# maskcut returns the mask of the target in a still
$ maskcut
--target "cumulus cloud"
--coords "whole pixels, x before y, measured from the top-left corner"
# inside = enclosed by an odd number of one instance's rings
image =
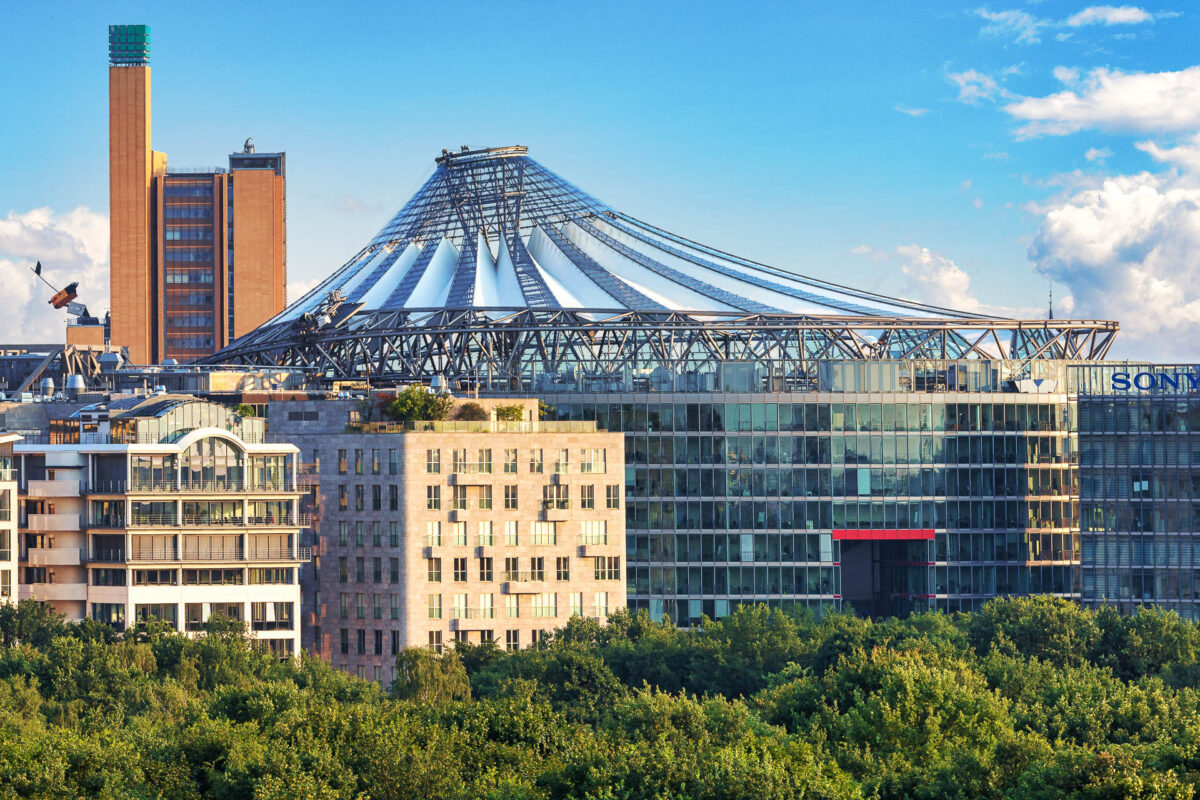
[[[1179,71],[1152,73],[1129,73],[1103,68],[1094,69],[1084,78],[1062,79],[1069,76],[1055,71],[1056,77],[1073,88],[1043,97],[1028,97],[1004,106],[1008,114],[1026,123],[1016,131],[1018,138],[1027,139],[1045,135],[1065,135],[1088,129],[1128,132],[1170,132],[1193,131],[1200,128],[1200,65]]]
[[[985,304],[971,291],[971,276],[951,259],[932,251],[928,248],[914,244],[898,247],[897,252],[904,260],[901,270],[906,282],[906,294],[925,303],[983,316],[1034,318],[1044,317],[1044,312],[1033,308],[1015,308]]]
[[[1156,160],[1183,170],[1192,178],[1200,174],[1200,135],[1194,135],[1183,143],[1172,147],[1163,147],[1152,141],[1138,142],[1135,146]]]
[[[976,15],[985,20],[986,23],[981,30],[981,35],[1002,38],[1012,37],[1017,44],[1035,44],[1040,42],[1040,32],[1051,23],[1021,10],[990,11],[986,8],[980,8],[975,11]]]
[[[1085,153],[1085,159],[1090,162],[1097,161],[1102,161],[1107,158],[1112,156],[1112,151],[1107,148],[1089,148]]]
[[[49,208],[40,208],[21,213],[11,211],[0,222],[0,283],[5,293],[5,312],[0,318],[0,340],[20,343],[65,341],[66,311],[53,309],[47,302],[52,292],[29,271],[39,259],[43,265],[43,275],[58,288],[75,281],[79,281],[79,298],[94,316],[102,316],[108,305],[108,218],[85,207],[80,207],[65,213],[55,213]]]
[[[1200,270],[1195,269],[1194,254],[1200,250],[1200,186],[1187,174],[1171,171],[1161,174],[1145,173],[1109,177],[1098,186],[1071,193],[1046,208],[1039,231],[1028,250],[1039,271],[1071,288],[1078,316],[1119,320],[1122,326],[1123,353],[1162,358],[1193,358],[1200,329]],[[1174,151],[1161,151],[1162,155],[1174,157]]]
[[[289,281],[286,286],[286,300],[287,304],[291,304],[302,297],[314,288],[321,280],[321,278],[314,278],[309,280],[297,280]]]
[[[1127,24],[1138,24],[1153,21],[1156,16],[1143,9],[1133,6],[1093,6],[1085,9],[1073,15],[1066,20],[1065,24],[1071,27],[1078,27],[1090,25],[1100,25],[1109,26]]]

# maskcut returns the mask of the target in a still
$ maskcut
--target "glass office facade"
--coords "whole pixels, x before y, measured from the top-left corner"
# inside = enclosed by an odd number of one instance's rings
[[[595,420],[600,427],[626,433],[627,572],[629,604],[687,625],[725,614],[737,603],[762,602],[785,609],[850,607],[863,614],[901,614],[925,609],[970,610],[995,595],[1041,593],[1080,597],[1077,450],[1073,406],[1064,395],[1011,392],[559,395],[547,398],[559,419]]]
[[[1111,603],[1128,612],[1147,604],[1178,611],[1186,619],[1200,619],[1200,434],[1200,367],[1189,365],[1127,365],[1082,369],[1081,392],[1078,399],[1081,491],[1082,601],[1089,606]]]

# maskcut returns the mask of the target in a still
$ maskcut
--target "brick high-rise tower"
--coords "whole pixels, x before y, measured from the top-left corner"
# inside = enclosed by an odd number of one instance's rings
[[[110,79],[110,270],[111,343],[128,347],[134,363],[157,363],[169,357],[183,362],[211,353],[272,317],[284,307],[286,278],[285,153],[256,153],[248,139],[242,152],[229,155],[229,168],[168,168],[166,155],[151,149],[150,29],[143,25],[117,25],[109,27]]]

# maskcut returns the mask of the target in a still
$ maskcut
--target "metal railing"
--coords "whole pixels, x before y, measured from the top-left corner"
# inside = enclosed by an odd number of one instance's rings
[[[545,582],[545,571],[506,571],[503,573],[505,582]]]
[[[87,561],[105,563],[164,562],[216,562],[309,561],[312,557],[312,548],[304,546],[282,547],[253,547],[207,548],[203,550],[185,545],[182,551],[173,546],[118,548],[103,549],[95,548],[86,551]]]
[[[493,461],[452,461],[450,473],[479,474],[489,474],[493,473]]]
[[[138,515],[130,518],[126,527],[132,528],[145,527],[279,527],[286,528],[311,527],[312,515],[307,513],[298,513],[294,518],[274,516],[259,516],[216,518],[183,515],[182,517],[174,515]],[[108,525],[103,527],[121,527]],[[98,526],[93,522],[94,528]]]
[[[466,421],[445,420],[439,421],[385,422],[349,422],[347,428],[364,433],[392,433],[399,434],[413,432],[467,433],[592,433],[598,430],[595,421]]]
[[[491,619],[495,618],[494,608],[471,608],[455,607],[451,609],[450,616],[451,619]]]
[[[15,468],[0,468],[0,481],[16,481],[18,478],[18,470]]]
[[[195,493],[268,492],[291,492],[296,491],[297,482],[287,478],[277,481],[215,480],[211,481],[140,481],[136,480],[110,481],[97,481],[84,486],[83,493],[102,494],[149,493],[160,494]]]

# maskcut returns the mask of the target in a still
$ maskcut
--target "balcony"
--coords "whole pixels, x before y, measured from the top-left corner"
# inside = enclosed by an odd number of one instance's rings
[[[312,514],[303,513],[296,515],[294,520],[272,516],[260,517],[235,517],[214,519],[209,517],[184,516],[181,525],[176,515],[139,515],[129,520],[127,528],[161,528],[165,527],[204,528],[283,528],[292,529],[312,526]],[[101,524],[93,527],[108,527]]]
[[[85,583],[67,583],[55,584],[51,583],[39,584],[32,584],[28,586],[31,599],[38,601],[74,601],[81,602],[86,600],[88,587]]]
[[[78,497],[81,492],[81,480],[28,480],[26,496],[30,498],[45,498]]]
[[[81,548],[73,547],[64,547],[62,548],[23,548],[20,554],[20,560],[25,566],[80,566],[83,562],[84,552]]]
[[[310,561],[312,557],[312,547],[253,547],[247,550],[241,547],[201,550],[185,547],[182,555],[176,547],[136,547],[129,550],[119,549],[92,549],[87,554],[87,561],[101,563],[238,563],[255,562]]]
[[[453,608],[450,614],[450,629],[455,631],[462,630],[473,630],[486,629],[494,626],[495,622],[494,608]]]
[[[546,591],[547,584],[543,573],[523,572],[509,572],[504,575],[505,580],[501,585],[501,593],[513,595],[522,594],[540,594]]]
[[[11,468],[0,468],[0,481],[14,481],[18,480],[18,473],[17,469],[9,467]]]
[[[614,543],[586,543],[580,545],[578,549],[578,554],[580,558],[589,558],[605,556],[621,555],[621,549]]]
[[[28,531],[35,532],[79,531],[81,527],[81,515],[77,513],[58,513],[54,514],[28,514],[26,522],[24,526]]]
[[[297,488],[297,482],[289,478],[271,481],[218,480],[208,481],[99,481],[84,487],[84,492],[88,494],[227,494],[250,493],[296,493],[303,490]]]
[[[543,521],[565,521],[569,519],[570,511],[570,505],[568,501],[543,501],[543,508],[539,514],[539,519]]]

